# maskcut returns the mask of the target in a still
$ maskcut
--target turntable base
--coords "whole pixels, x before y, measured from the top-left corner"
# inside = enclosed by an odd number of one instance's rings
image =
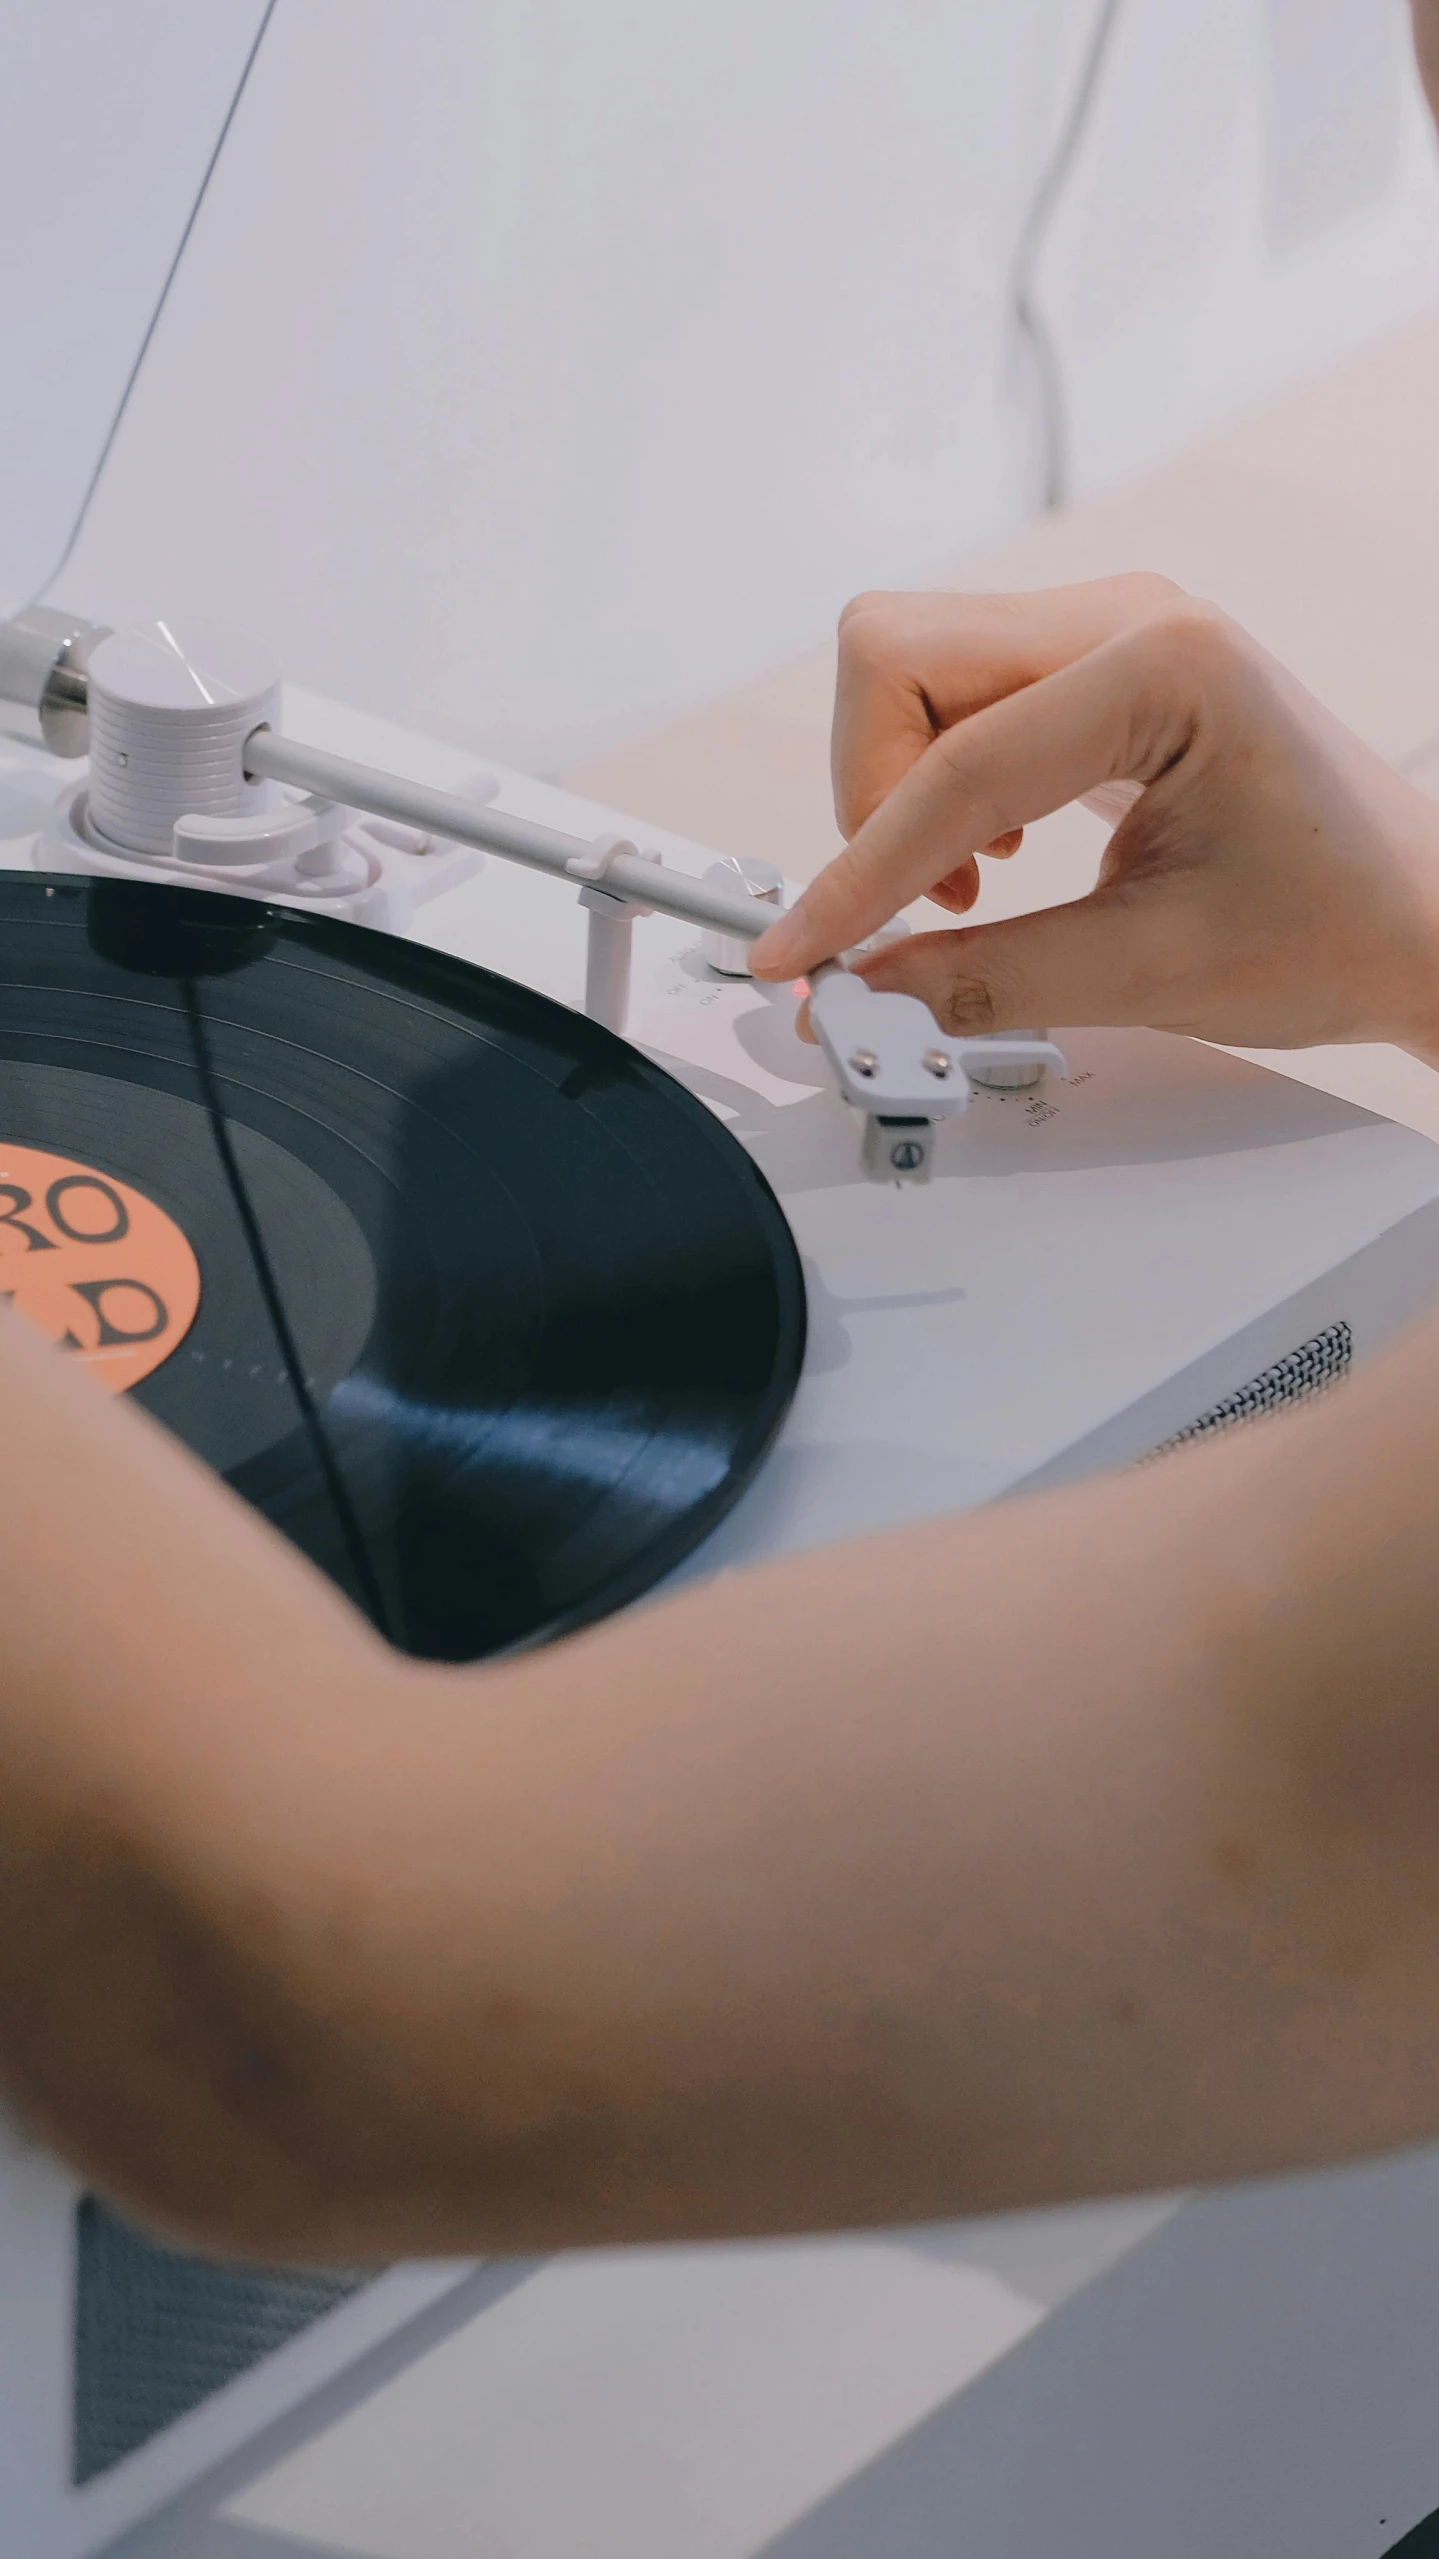
[[[1220,1427],[1324,1386],[1439,1297],[1439,1150],[1413,1133],[1214,1050],[1149,1033],[1065,1033],[1070,1075],[1035,1094],[986,1093],[942,1134],[934,1182],[925,1190],[880,1189],[862,1179],[854,1123],[793,1031],[790,998],[707,970],[692,930],[656,917],[636,931],[633,1036],[747,1146],[782,1203],[805,1264],[810,1339],[797,1395],[773,1451],[729,1516],[678,1569],[688,1577],[1139,1459],[1198,1426]],[[640,2260],[558,2262],[487,2309],[448,2369],[470,2375],[466,2535],[523,2559],[553,2559],[560,2548],[668,2559],[680,2542],[711,2559],[743,2559],[792,2523],[806,2553],[863,2546],[803,2537],[797,2517],[1014,2347],[1060,2300],[1167,2216],[1163,2205],[902,2240]],[[83,2559],[223,2468],[230,2490],[294,2440],[311,2393],[324,2389],[327,2418],[410,2351],[477,2299],[461,2267],[403,2269],[336,2301],[82,2484],[75,2481],[77,2192],[62,2172],[28,2152],[0,2168],[0,2470],[9,2534],[28,2559]],[[419,910],[415,937],[575,1005],[584,985],[584,916],[554,885],[491,860],[479,877]],[[229,2508],[236,2525],[369,2549],[354,2496],[381,2499],[368,2416]],[[299,695],[287,723],[310,742],[455,788],[471,759]],[[22,866],[48,797],[74,770],[17,754],[0,777],[0,856]],[[501,806],[590,836],[623,820],[517,775],[501,775]],[[695,2428],[695,2492],[630,2494],[655,2428],[667,2442]],[[640,828],[676,865],[703,870],[707,849]],[[420,2377],[389,2399],[400,2440],[429,2384]],[[203,2548],[180,2523],[154,2527],[156,2554]],[[783,2444],[755,2450],[762,2403],[783,2412]],[[709,2454],[746,2491],[708,2504]],[[970,2542],[975,2559],[1008,2559],[1009,2542]],[[892,2515],[877,2546],[901,2548]]]

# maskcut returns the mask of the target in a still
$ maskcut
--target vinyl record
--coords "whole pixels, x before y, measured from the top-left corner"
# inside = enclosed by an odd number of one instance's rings
[[[750,1481],[788,1410],[804,1347],[804,1292],[789,1228],[758,1169],[703,1105],[621,1039],[510,981],[394,937],[207,892],[11,873],[0,879],[0,1289],[107,1383],[162,1420],[336,1580],[398,1646],[428,1658],[471,1659],[548,1637],[604,1614],[660,1579],[705,1536]]]

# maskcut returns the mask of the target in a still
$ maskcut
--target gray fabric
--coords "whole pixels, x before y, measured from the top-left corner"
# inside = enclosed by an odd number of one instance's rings
[[[359,2289],[367,2277],[220,2266],[160,2247],[132,2230],[91,2197],[77,2209],[73,2479],[78,2486],[102,2474]]]
[[[1147,1463],[1182,1445],[1223,1432],[1286,1406],[1309,1399],[1348,1374],[1353,1362],[1353,1334],[1348,1322],[1338,1321],[1288,1353],[1157,1448]]]

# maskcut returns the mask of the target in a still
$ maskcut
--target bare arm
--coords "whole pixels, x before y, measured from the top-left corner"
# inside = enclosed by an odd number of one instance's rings
[[[332,2257],[843,2224],[1263,2170],[1439,2132],[1439,1869],[1439,1340],[1432,1333],[1321,1409],[1141,1474],[907,1535],[902,1563],[880,1542],[721,1584],[516,1664],[477,1673],[423,1670],[386,1655],[319,1580],[179,1451],[6,1321],[0,1341],[11,1506],[0,1547],[6,1662],[0,1709],[0,2074],[32,2122],[131,2207],[209,2245]]]

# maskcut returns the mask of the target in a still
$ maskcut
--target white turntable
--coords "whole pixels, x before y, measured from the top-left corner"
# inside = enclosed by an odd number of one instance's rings
[[[592,895],[614,896],[613,845],[626,844],[622,884],[692,913],[627,917],[629,1033],[697,1092],[756,1157],[782,1200],[805,1259],[812,1326],[805,1372],[787,1427],[757,1482],[687,1567],[690,1575],[1143,1458],[1193,1431],[1221,1428],[1323,1388],[1439,1296],[1439,1148],[1345,1104],[1191,1042],[1138,1032],[1069,1032],[1038,1083],[1039,1047],[995,1061],[1023,1084],[974,1090],[970,1109],[926,1126],[927,1179],[873,1177],[843,1077],[857,1034],[811,1048],[796,1038],[794,996],[710,964],[704,931],[754,932],[752,884],[714,887],[708,851],[509,771],[477,779],[466,756],[294,692],[269,736],[295,742],[291,779],[389,774],[391,826],[439,819],[377,849],[423,874],[405,887],[413,935],[579,1005],[595,995]],[[137,2252],[49,2161],[12,2149],[0,2173],[0,2478],[29,2559],[82,2559],[271,2432],[318,2389],[340,2385],[386,2342],[472,2302],[470,2268],[402,2269],[360,2289],[293,2286],[267,2304],[219,2279],[199,2310],[170,2265]],[[6,860],[78,867],[75,766],[31,748],[0,768]],[[221,852],[213,885],[304,900],[314,877],[276,882],[275,808],[218,834],[179,827],[180,850],[125,857],[152,878],[183,858],[190,880]],[[960,2376],[950,2347],[912,2375],[891,2415],[891,2434],[933,2405],[935,2371],[952,2388],[1033,2324],[1008,2295],[987,2307]],[[569,886],[474,845],[601,845],[609,883],[572,870]],[[117,2412],[114,2321],[100,2369],[95,2285],[134,2287],[127,2388],[133,2408]],[[226,863],[247,823],[260,878]],[[192,2379],[175,2378],[175,2334],[191,2339]],[[926,1079],[933,1025],[903,1069]],[[441,824],[463,825],[470,850],[446,849]],[[184,2321],[211,2322],[206,2361]],[[823,2251],[799,2254],[821,2283]]]
[[[522,2267],[402,2267],[369,2284],[237,2277],[157,2251],[102,2213],[55,2162],[0,2141],[0,2553],[6,2559],[91,2559],[122,2534],[128,2559],[292,2559],[304,2549],[388,2559],[716,2559],[1030,2558],[1105,2559],[1377,2559],[1439,2502],[1436,2168],[1428,2156],[1269,2191],[792,2247],[634,2253]],[[751,1491],[684,1570],[691,1575],[1119,1464],[1324,1388],[1439,1296],[1439,1149],[1369,1114],[1195,1044],[1138,1032],[1063,1031],[1062,1062],[963,1059],[911,1020],[896,1028],[907,1091],[874,1109],[885,1042],[839,1023],[823,1052],[797,1042],[789,994],[761,990],[735,968],[773,882],[739,869],[712,883],[712,851],[341,706],[290,690],[273,736],[366,770],[367,792],[300,760],[267,768],[328,808],[195,803],[181,841],[133,807],[108,845],[88,830],[88,777],[77,778],[91,641],[82,624],[43,606],[0,643],[0,693],[31,707],[34,743],[0,752],[0,859],[152,877],[157,865],[404,931],[618,1022],[702,1096],[769,1174],[807,1262],[808,1363],[783,1437]],[[262,0],[87,15],[82,59],[71,14],[24,11],[8,34],[3,203],[8,241],[0,613],[49,590],[99,473],[270,10]],[[535,854],[541,829],[570,887],[486,852],[466,812]],[[654,854],[682,908],[633,921],[656,889]],[[457,804],[432,824],[414,788]],[[53,182],[62,103],[65,184]],[[927,1122],[884,1140],[885,1118]]]

